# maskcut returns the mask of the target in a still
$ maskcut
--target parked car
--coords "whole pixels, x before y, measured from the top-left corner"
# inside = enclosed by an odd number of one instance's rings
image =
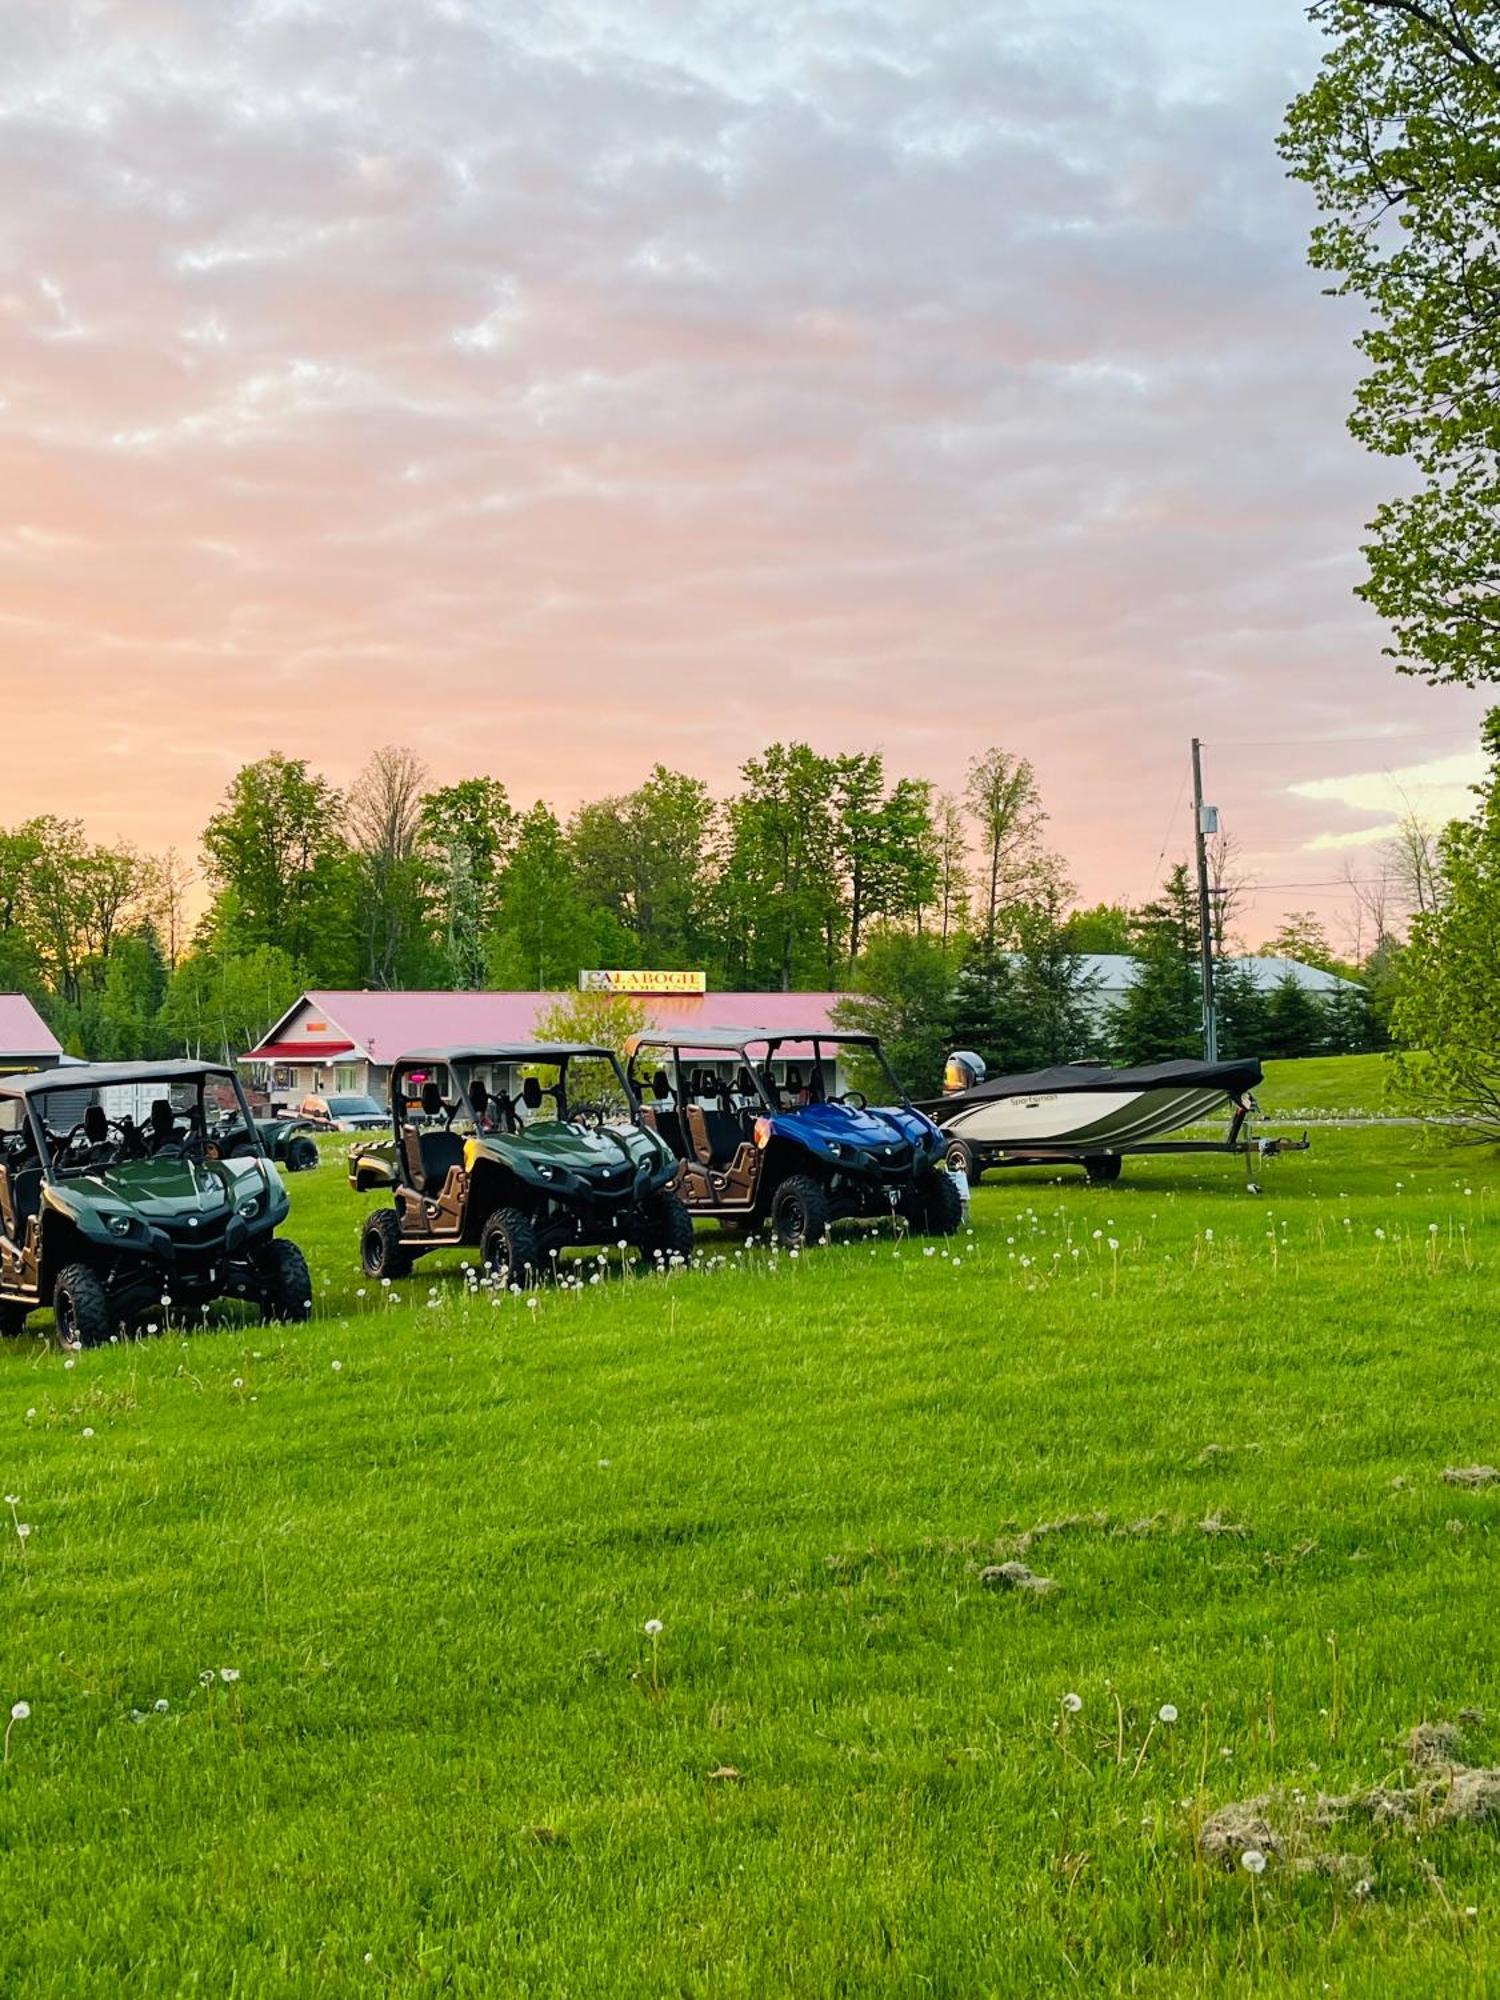
[[[307,1122],[296,1115],[258,1117],[253,1118],[253,1137],[268,1156],[291,1173],[315,1169],[320,1163],[320,1154]],[[221,1114],[217,1134],[225,1150],[225,1156],[245,1156],[249,1137],[239,1124],[236,1112]]]
[[[914,1229],[949,1236],[961,1225],[968,1192],[960,1177],[946,1171],[947,1140],[933,1121],[913,1107],[885,1060],[876,1036],[858,1033],[652,1030],[634,1036],[625,1047],[632,1077],[647,1097],[646,1119],[666,1140],[679,1164],[677,1188],[692,1214],[751,1229],[768,1223],[783,1246],[794,1249],[823,1239],[834,1221],[860,1216],[899,1215]],[[838,1063],[851,1053],[879,1075],[894,1102],[876,1108],[859,1089],[836,1090]]]
[[[618,1060],[606,1049],[587,1045],[537,1043],[414,1052],[402,1057],[391,1072],[391,1137],[381,1142],[358,1142],[350,1150],[350,1181],[357,1191],[389,1189],[394,1204],[373,1210],[362,1227],[361,1258],[367,1276],[394,1279],[408,1274],[416,1257],[434,1249],[474,1246],[488,1269],[506,1272],[512,1283],[530,1284],[563,1248],[628,1242],[647,1257],[688,1259],[693,1249],[692,1218],[672,1188],[678,1165],[665,1143],[647,1124]]]
[[[340,1094],[331,1096],[309,1095],[302,1100],[296,1116],[305,1124],[319,1129],[346,1131],[381,1129],[387,1124],[389,1113],[374,1097],[364,1094]]]
[[[269,1319],[302,1320],[311,1312],[311,1286],[306,1263],[296,1244],[275,1234],[290,1206],[279,1176],[260,1145],[237,1076],[229,1068],[187,1061],[76,1066],[0,1079],[0,1331],[18,1332],[32,1311],[50,1302],[64,1347],[91,1346],[163,1312],[164,1294],[178,1323],[217,1297],[253,1300]]]

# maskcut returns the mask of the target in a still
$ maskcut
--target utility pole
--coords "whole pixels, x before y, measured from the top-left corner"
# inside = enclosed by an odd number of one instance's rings
[[[1206,839],[1208,833],[1218,831],[1217,808],[1204,806],[1200,739],[1192,740],[1192,765],[1202,1004],[1203,1058],[1210,1063],[1217,1060],[1217,1027],[1214,991],[1214,966],[1211,906]]]

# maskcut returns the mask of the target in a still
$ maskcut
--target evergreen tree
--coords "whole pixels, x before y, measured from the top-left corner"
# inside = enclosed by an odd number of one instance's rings
[[[1264,1054],[1271,1058],[1299,1058],[1323,1053],[1327,1046],[1328,1034],[1323,1005],[1319,998],[1290,975],[1276,983],[1266,1000]]]
[[[1133,916],[1131,930],[1138,968],[1121,1002],[1116,1006],[1109,1029],[1119,1059],[1134,1065],[1202,1054],[1202,1007],[1196,908],[1185,865],[1179,863],[1168,877],[1160,897]]]
[[[1248,968],[1231,960],[1219,960],[1215,967],[1215,988],[1219,1052],[1226,1058],[1262,1057],[1266,1050],[1266,997]]]

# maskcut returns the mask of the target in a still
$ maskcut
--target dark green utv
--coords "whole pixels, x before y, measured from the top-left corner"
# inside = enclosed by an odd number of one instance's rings
[[[391,1074],[392,1137],[350,1148],[350,1181],[357,1190],[390,1189],[395,1205],[374,1209],[363,1226],[361,1244],[363,1269],[371,1278],[400,1279],[424,1251],[464,1246],[478,1248],[483,1264],[517,1284],[531,1283],[563,1248],[628,1243],[649,1259],[687,1261],[694,1247],[691,1216],[671,1187],[678,1166],[668,1147],[642,1120],[639,1102],[613,1054],[591,1045],[536,1043],[408,1053]]]
[[[268,1318],[302,1321],[311,1311],[311,1285],[301,1250],[275,1233],[290,1207],[279,1177],[261,1147],[237,1077],[228,1067],[183,1061],[70,1067],[0,1079],[0,1331],[18,1332],[30,1312],[50,1302],[60,1344],[70,1348],[92,1345],[166,1312],[177,1323],[216,1297],[254,1301]]]

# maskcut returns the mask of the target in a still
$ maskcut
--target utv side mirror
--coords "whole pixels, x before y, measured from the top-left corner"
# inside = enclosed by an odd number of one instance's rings
[[[654,1072],[651,1081],[651,1089],[653,1097],[659,1101],[667,1099],[670,1093],[669,1088],[669,1083],[665,1070],[659,1069]]]
[[[536,1111],[542,1106],[543,1092],[539,1079],[534,1076],[527,1076],[523,1081],[522,1100],[527,1110]]]

